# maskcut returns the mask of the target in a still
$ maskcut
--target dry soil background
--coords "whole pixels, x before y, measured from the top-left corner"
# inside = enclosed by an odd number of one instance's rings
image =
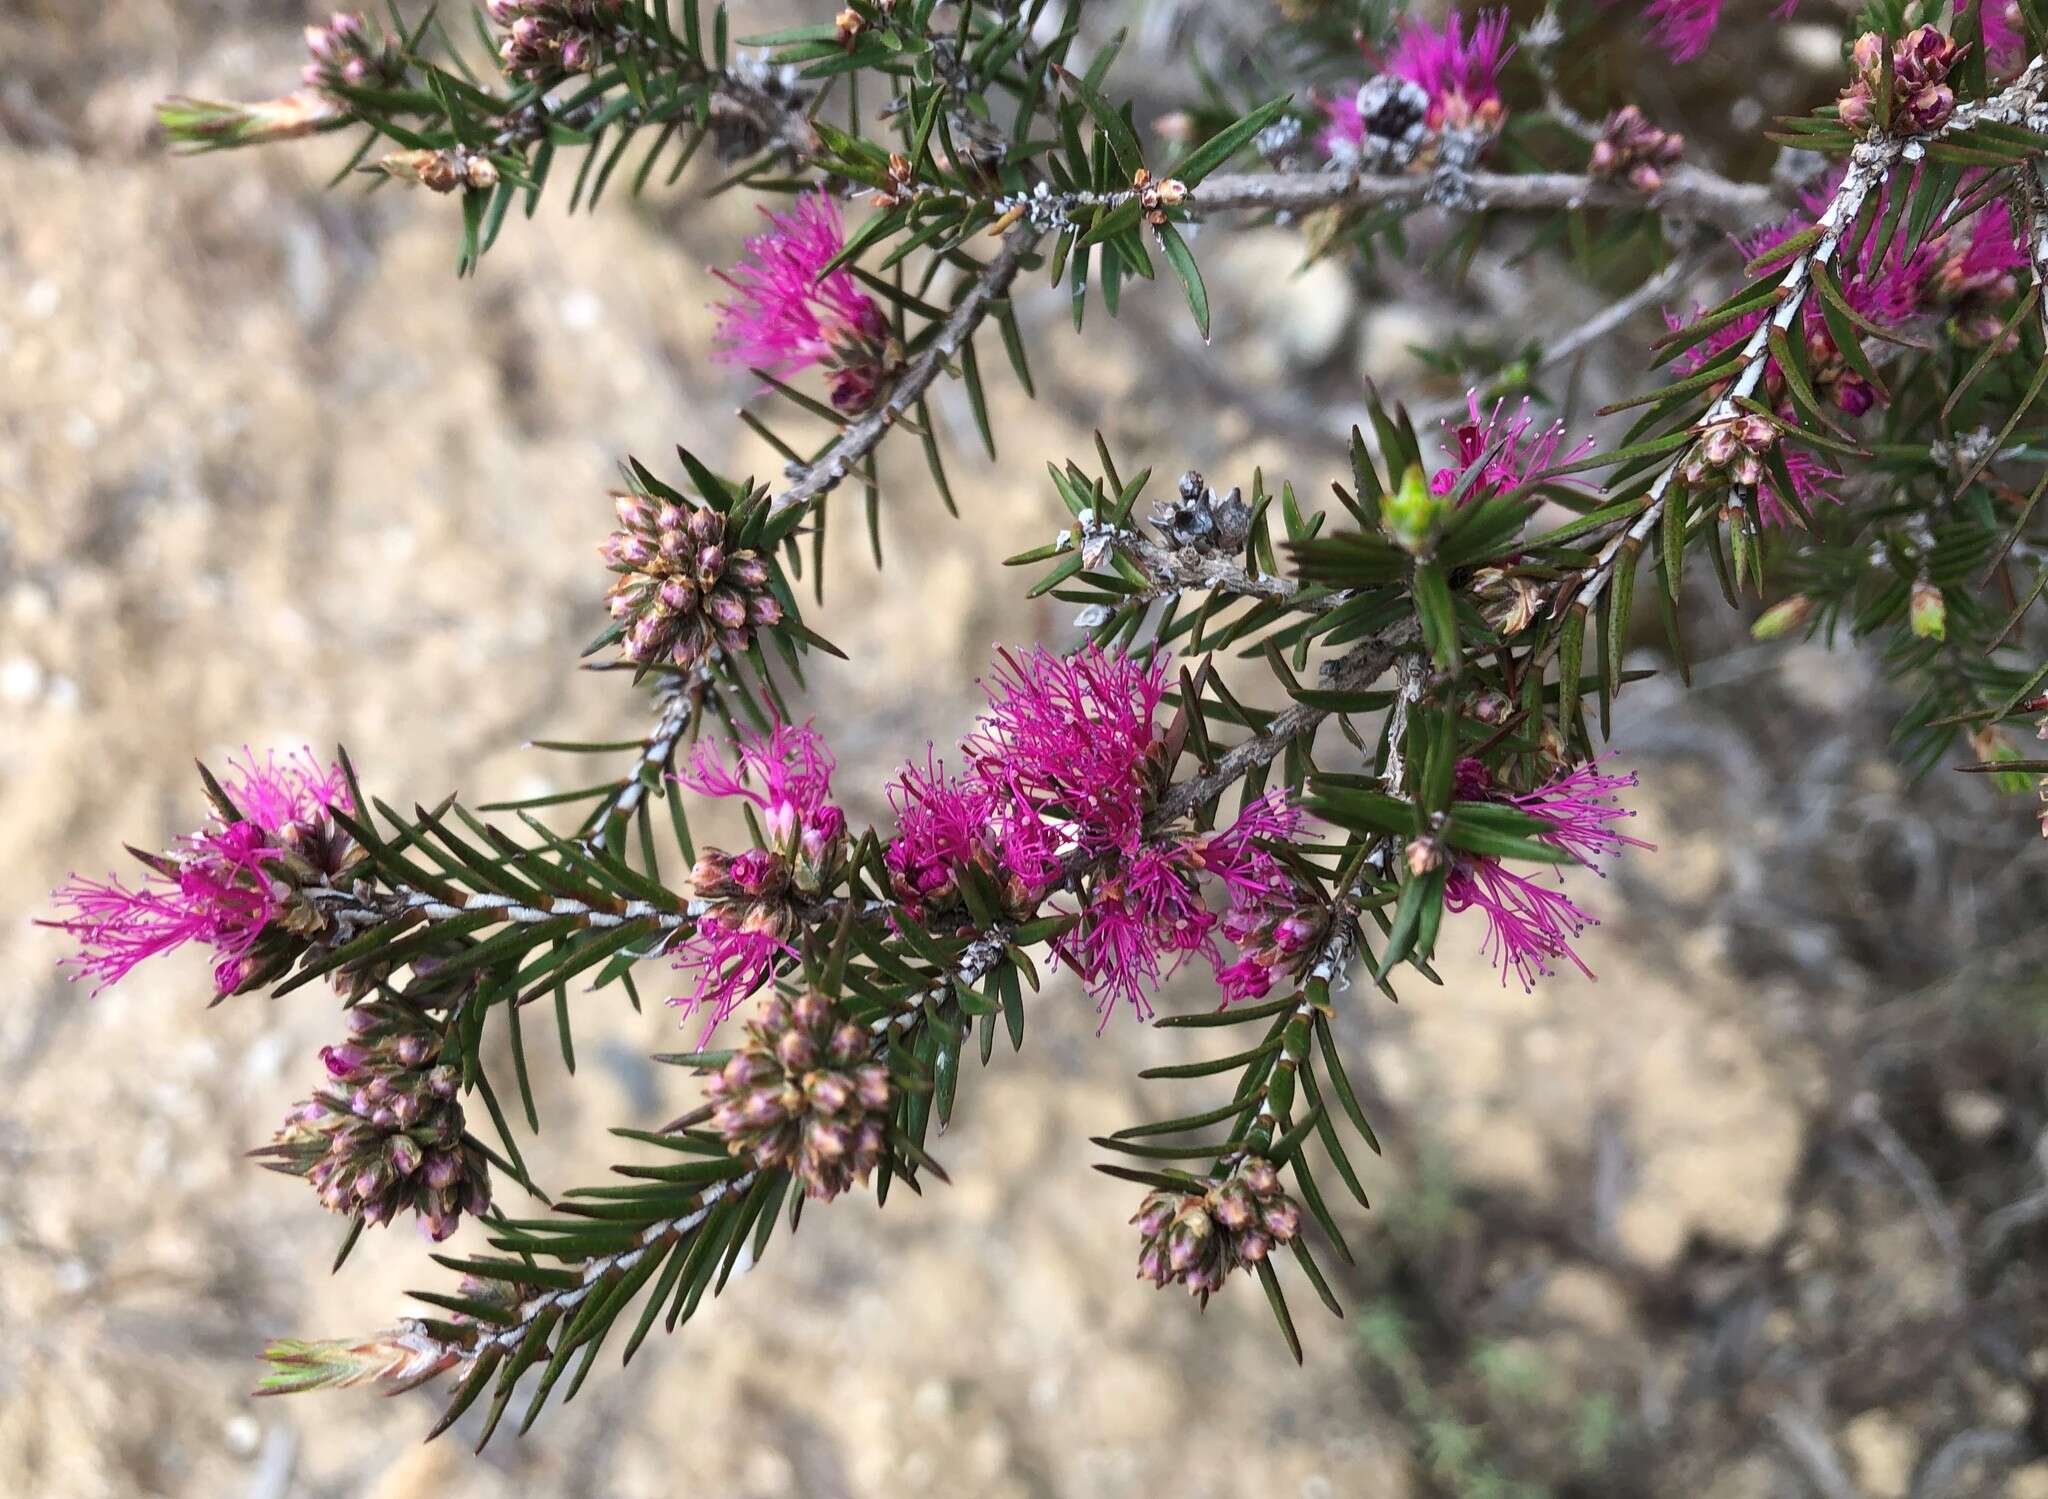
[[[341,741],[393,799],[524,794],[570,783],[576,768],[519,747],[528,736],[618,737],[639,722],[632,693],[568,667],[593,625],[611,465],[685,441],[727,467],[767,466],[727,417],[746,389],[706,361],[710,262],[730,258],[750,211],[689,196],[512,226],[478,278],[455,281],[452,205],[421,195],[320,191],[334,147],[170,162],[147,135],[149,100],[178,86],[254,93],[292,69],[296,4],[7,1],[0,33],[0,911],[0,1494],[73,1496],[1016,1495],[1800,1494],[1828,1479],[1885,1499],[1948,1460],[1938,1493],[2048,1494],[2025,1431],[2036,1419],[2035,1302],[2001,1313],[2020,1356],[1843,1382],[1951,1302],[1938,1226],[1842,1112],[1844,1076],[1862,1086],[1866,1008],[1941,972],[1877,984],[1888,922],[1962,899],[1944,833],[1909,809],[1857,704],[1867,668],[1818,653],[1724,658],[1693,698],[1648,686],[1630,750],[1649,778],[1640,832],[1661,844],[1594,894],[1615,918],[1585,948],[1601,979],[1506,991],[1455,929],[1442,990],[1345,997],[1390,1152],[1369,1164],[1346,1324],[1301,1305],[1308,1367],[1291,1366],[1255,1292],[1196,1307],[1133,1281],[1129,1190],[1092,1173],[1086,1137],[1142,1117],[1138,1065],[1181,1052],[1121,1016],[1103,1037],[1071,984],[1047,990],[1026,1053],[977,1077],[941,1150],[955,1187],[812,1216],[690,1328],[478,1460],[455,1437],[422,1449],[431,1396],[251,1401],[252,1355],[269,1334],[366,1331],[436,1274],[410,1233],[373,1234],[338,1278],[323,1271],[338,1230],[301,1189],[240,1159],[303,1093],[335,1016],[313,993],[206,1008],[201,964],[167,962],[94,999],[54,975],[61,942],[28,922],[66,872],[111,868],[124,840],[156,846],[197,819],[191,763],[248,744]],[[1241,483],[1256,462],[1319,486],[1340,450],[1341,407],[1366,372],[1401,386],[1425,303],[1372,300],[1330,267],[1292,281],[1293,242],[1274,234],[1206,247],[1222,322],[1206,352],[1171,314],[1081,347],[1061,330],[1058,297],[1027,304],[1049,398],[997,394],[1004,462],[956,465],[967,518],[947,522],[913,452],[897,452],[879,578],[848,507],[818,624],[856,663],[818,670],[811,706],[842,755],[841,792],[858,819],[898,756],[962,729],[991,642],[1063,637],[1064,618],[1024,605],[997,562],[1059,525],[1038,460],[1084,449],[1091,424],[1146,462]],[[591,1179],[608,1161],[605,1125],[656,1123],[678,1111],[679,1079],[644,1059],[676,1041],[668,1019],[600,997],[586,1007],[577,1084],[542,1066],[539,1164],[550,1183]],[[1935,1131],[2028,1165],[2039,1117],[1975,1075],[1924,1100]],[[1822,807],[1764,789],[1788,765],[1824,786]],[[1755,703],[1778,702],[1801,728],[1757,746]],[[965,456],[966,416],[949,395],[941,416]]]

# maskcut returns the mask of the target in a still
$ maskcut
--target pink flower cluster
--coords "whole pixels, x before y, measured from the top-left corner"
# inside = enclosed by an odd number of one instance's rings
[[[1454,854],[1445,889],[1445,909],[1454,913],[1476,908],[1486,916],[1489,930],[1481,951],[1501,969],[1503,985],[1512,971],[1529,990],[1539,976],[1549,976],[1554,960],[1566,959],[1589,977],[1593,976],[1570,944],[1594,919],[1563,892],[1561,872],[1552,876],[1556,883],[1510,871],[1499,858],[1462,852]],[[1639,784],[1636,775],[1609,776],[1590,763],[1575,768],[1526,793],[1514,794],[1497,787],[1479,762],[1466,759],[1456,769],[1460,799],[1497,801],[1541,818],[1551,826],[1543,838],[1597,872],[1597,859],[1627,847],[1650,848],[1649,844],[1616,831],[1613,823],[1636,814],[1613,804],[1613,793]]]
[[[1151,992],[1191,954],[1207,958],[1231,999],[1267,992],[1274,966],[1312,941],[1316,924],[1294,914],[1295,888],[1265,844],[1290,840],[1299,826],[1299,809],[1278,793],[1251,801],[1226,831],[1192,835],[1147,830],[1167,768],[1155,716],[1165,691],[1167,661],[1090,648],[1074,656],[1001,653],[983,719],[964,743],[965,770],[949,777],[932,758],[901,773],[889,792],[900,826],[885,855],[900,900],[923,916],[946,908],[970,867],[995,877],[1013,914],[1027,914],[1063,878],[1089,872],[1077,923],[1055,941],[1055,952],[1088,983],[1105,1023],[1120,1001],[1149,1017]],[[1228,898],[1224,915],[1210,910],[1201,891],[1206,877]],[[1219,937],[1240,948],[1236,960],[1225,960]]]
[[[1485,458],[1487,463],[1467,494],[1467,502],[1495,497],[1525,483],[1551,466],[1565,433],[1561,422],[1537,430],[1527,397],[1510,415],[1504,415],[1505,400],[1497,400],[1491,410],[1482,414],[1477,391],[1468,391],[1468,420],[1457,424],[1445,423],[1448,438],[1444,451],[1454,462],[1435,471],[1431,480],[1431,493],[1448,495],[1470,467]],[[1590,437],[1565,456],[1568,461],[1591,449],[1594,444]]]
[[[721,317],[716,333],[720,360],[780,376],[819,364],[831,371],[833,405],[852,415],[869,408],[881,394],[887,373],[884,349],[891,329],[881,309],[845,268],[819,274],[846,246],[842,221],[835,200],[820,191],[799,196],[788,213],[765,212],[770,230],[746,242],[744,259],[733,270],[714,273],[736,293],[732,300],[717,305]]]
[[[2008,209],[2000,202],[1979,210],[1966,222],[1924,240],[1910,255],[1901,254],[1897,238],[1881,257],[1867,237],[1852,265],[1836,264],[1844,298],[1856,312],[1881,328],[1904,328],[1917,319],[1953,318],[1963,336],[1983,340],[1995,336],[2003,321],[1999,308],[2017,292],[2016,272],[2026,265],[2025,251],[2013,233]],[[1847,416],[1861,416],[1881,399],[1879,390],[1847,363],[1827,327],[1818,297],[1808,297],[1800,320],[1813,388]],[[1739,242],[1747,259],[1761,260],[1816,221],[1830,202],[1838,177],[1832,177],[1804,197],[1804,211]],[[1810,511],[1818,501],[1839,502],[1831,486],[1841,475],[1807,449],[1787,444],[1784,455],[1798,499]],[[1678,362],[1681,372],[1693,373],[1750,339],[1768,314],[1760,310],[1721,327],[1699,342]],[[1781,373],[1773,360],[1767,364],[1764,394],[1788,421],[1794,415]],[[1770,525],[1789,525],[1792,513],[1768,485],[1759,491],[1761,518]],[[1887,184],[1876,207],[1882,217],[1891,187]],[[1666,313],[1667,324],[1678,329],[1685,322]]]
[[[1416,83],[1429,97],[1428,123],[1432,129],[1493,129],[1503,115],[1498,83],[1501,71],[1515,49],[1505,42],[1510,13],[1503,8],[1478,13],[1467,36],[1462,17],[1454,11],[1439,29],[1416,17],[1406,19],[1399,39],[1386,60],[1384,72]]]
[[[777,724],[765,735],[746,730],[732,746],[732,763],[700,743],[675,780],[686,788],[714,798],[743,800],[755,808],[766,845],[732,854],[716,848],[703,849],[690,878],[695,896],[706,903],[693,932],[673,949],[677,968],[696,974],[692,991],[671,1001],[688,1017],[703,1012],[705,1037],[770,978],[778,957],[795,954],[787,939],[796,924],[790,897],[815,893],[826,884],[845,850],[846,818],[829,800],[834,759],[810,725]]]
[[[1407,19],[1391,52],[1378,65],[1380,82],[1358,89],[1346,89],[1322,103],[1327,119],[1317,141],[1325,156],[1340,164],[1405,165],[1413,156],[1424,125],[1430,130],[1497,130],[1504,113],[1498,85],[1501,71],[1515,49],[1505,43],[1509,16],[1506,8],[1479,12],[1467,36],[1463,17],[1453,12],[1440,28],[1413,16]],[[1395,154],[1375,162],[1366,150],[1368,135],[1378,135]]]
[[[924,768],[906,766],[887,790],[898,830],[884,854],[897,896],[914,912],[947,908],[956,899],[961,875],[970,867],[978,867],[995,877],[1012,909],[1025,910],[1060,877],[1060,861],[1054,851],[1054,835],[1017,788],[977,774],[950,777],[929,751]]]
[[[132,889],[111,875],[104,883],[74,877],[52,896],[65,917],[44,924],[65,932],[79,944],[79,952],[64,962],[74,978],[90,977],[96,993],[117,982],[142,961],[196,941],[215,950],[214,981],[220,994],[232,993],[249,978],[251,951],[284,906],[290,889],[277,878],[275,866],[289,854],[320,854],[338,841],[329,811],[354,808],[338,766],[321,766],[306,749],[280,760],[273,752],[259,759],[247,749],[220,783],[237,816],[232,822],[220,814],[161,855],[137,854],[150,872]]]

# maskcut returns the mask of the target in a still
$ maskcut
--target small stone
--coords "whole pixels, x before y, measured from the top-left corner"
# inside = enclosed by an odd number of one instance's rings
[[[1629,1332],[1634,1322],[1633,1311],[1626,1296],[1614,1278],[1604,1272],[1577,1266],[1566,1266],[1553,1273],[1544,1287],[1541,1304],[1544,1311],[1598,1335],[1618,1336]]]
[[[1841,1446],[1853,1465],[1862,1488],[1873,1499],[1902,1499],[1910,1490],[1917,1445],[1911,1430],[1884,1410],[1870,1410],[1852,1419],[1841,1431]]]
[[[1968,1143],[1982,1145],[2006,1126],[2009,1111],[2003,1101],[1991,1093],[1972,1088],[1947,1092],[1941,1100],[1942,1114],[1950,1129]]]
[[[1795,65],[1807,71],[1832,77],[1842,71],[1842,35],[1839,27],[1816,23],[1796,23],[1773,27],[1782,52]]]
[[[13,708],[26,708],[35,702],[42,694],[47,674],[38,662],[26,655],[16,655],[0,665],[0,701]]]
[[[224,1425],[222,1434],[224,1443],[230,1453],[239,1458],[247,1458],[255,1454],[261,1444],[262,1430],[260,1423],[251,1415],[244,1413],[231,1418]]]
[[[2039,1461],[2027,1465],[2014,1471],[2008,1478],[2004,1493],[2005,1499],[2048,1499],[2048,1461]]]

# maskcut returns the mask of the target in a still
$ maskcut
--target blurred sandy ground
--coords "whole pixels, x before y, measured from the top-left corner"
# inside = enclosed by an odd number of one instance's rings
[[[239,1159],[304,1091],[336,1016],[316,993],[207,1007],[199,962],[162,963],[95,999],[55,976],[61,942],[29,924],[55,882],[116,865],[123,840],[155,847],[197,818],[191,762],[252,744],[347,742],[370,784],[391,799],[522,795],[578,783],[579,766],[518,748],[528,736],[622,737],[641,722],[633,693],[570,667],[594,627],[611,466],[630,451],[657,467],[678,440],[733,469],[771,467],[728,418],[746,389],[707,362],[709,263],[730,259],[749,209],[688,195],[511,225],[477,279],[455,280],[453,205],[421,195],[320,191],[337,146],[171,162],[147,141],[149,101],[176,87],[251,94],[295,68],[296,5],[124,3],[94,10],[12,0],[0,23],[0,607],[0,970],[13,978],[0,1047],[0,1492],[30,1496],[913,1495],[1399,1495],[1446,1491],[1436,1450],[1366,1369],[1358,1333],[1296,1296],[1309,1366],[1294,1370],[1256,1293],[1241,1287],[1205,1312],[1132,1281],[1131,1191],[1094,1174],[1086,1139],[1172,1105],[1129,1079],[1140,1065],[1186,1053],[1121,1016],[1098,1042],[1087,1001],[1064,982],[1039,999],[1027,1051],[978,1077],[940,1151],[957,1186],[814,1216],[688,1328],[476,1460],[459,1437],[422,1449],[433,1396],[248,1399],[264,1338],[367,1331],[440,1276],[409,1232],[369,1235],[341,1276],[324,1274],[339,1229],[302,1190]],[[1644,1286],[1694,1260],[1762,1252],[1784,1234],[1823,1062],[1793,1004],[1803,978],[1736,979],[1728,930],[1697,917],[1757,856],[1724,851],[1715,771],[1651,744],[1664,763],[1639,831],[1666,844],[1594,896],[1670,914],[1607,927],[1586,943],[1601,980],[1504,991],[1455,928],[1443,991],[1346,997],[1391,1155],[1362,1165],[1378,1214],[1347,1213],[1365,1269],[1344,1277],[1354,1297],[1389,1295],[1384,1268],[1415,1247],[1472,1245],[1474,1201],[1508,1200],[1586,1227],[1562,1239],[1533,1231],[1439,1268],[1506,1309],[1497,1342],[1539,1373],[1522,1420],[1568,1427],[1599,1397],[1634,1431],[1682,1395],[1693,1354],[1653,1326]],[[1290,281],[1292,242],[1274,235],[1208,246],[1220,337],[1204,352],[1170,306],[1129,336],[1071,340],[1061,297],[1027,301],[1045,401],[992,381],[1003,462],[981,462],[956,391],[939,402],[966,518],[947,521],[912,449],[890,450],[885,572],[868,565],[854,497],[844,500],[820,625],[854,660],[816,669],[811,707],[841,753],[840,791],[856,819],[884,812],[877,787],[897,758],[961,731],[991,642],[1061,636],[1063,616],[1026,605],[998,560],[1058,529],[1041,459],[1084,452],[1095,423],[1136,460],[1242,483],[1259,461],[1317,491],[1341,453],[1341,424],[1303,433],[1363,375],[1410,378],[1417,313],[1359,307],[1340,274]],[[551,1186],[592,1180],[613,1157],[604,1127],[673,1116],[688,1087],[644,1058],[676,1041],[667,1017],[603,995],[579,1015],[579,1079],[543,1060],[537,1167]],[[1739,1440],[1676,1461],[1687,1492],[1798,1492]],[[1901,1492],[1920,1439],[1905,1416],[1850,1445],[1870,1494]],[[1260,401],[1296,413],[1286,441],[1254,432]],[[1809,664],[1810,692],[1842,695],[1848,666]],[[1219,380],[1248,392],[1251,408],[1202,409]],[[1594,1450],[1577,1482],[1609,1488]]]

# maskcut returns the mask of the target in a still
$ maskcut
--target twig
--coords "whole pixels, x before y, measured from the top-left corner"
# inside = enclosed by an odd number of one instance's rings
[[[1827,1435],[1804,1412],[1781,1405],[1767,1414],[1766,1423],[1822,1499],[1864,1499],[1861,1492],[1850,1478]]]
[[[1167,547],[1133,531],[1121,531],[1110,538],[1110,544],[1144,573],[1154,586],[1153,599],[1185,590],[1213,591],[1280,602],[1295,601],[1303,589],[1294,579],[1272,574],[1253,575],[1231,557],[1187,547]],[[1301,612],[1317,613],[1335,609],[1350,596],[1342,590],[1297,601]]]
[[[1976,1255],[1980,1265],[1988,1264],[1996,1259],[2012,1236],[2048,1217],[2048,1188],[2041,1188],[1988,1214],[1979,1229]]]
[[[1921,138],[1903,138],[1874,131],[1854,148],[1848,169],[1817,224],[1822,233],[1812,249],[1794,259],[1781,278],[1774,313],[1754,331],[1743,347],[1741,371],[1691,426],[1695,435],[1736,414],[1759,385],[1769,362],[1769,335],[1773,329],[1787,333],[1800,313],[1813,284],[1813,271],[1830,263],[1868,195],[1882,183],[1901,160],[1918,161],[1925,152]],[[1614,564],[1631,542],[1639,548],[1655,530],[1670,491],[1691,447],[1681,446],[1650,485],[1647,504],[1631,524],[1614,532],[1589,570],[1570,581],[1584,580],[1571,607],[1591,609],[1612,576]],[[2044,82],[2048,80],[2048,62],[2037,55],[2013,83],[1991,99],[1958,108],[1936,135],[1963,134],[1983,122],[2017,123],[2037,112]]]
[[[1225,753],[1214,771],[1178,785],[1161,800],[1151,820],[1155,825],[1172,821],[1219,794],[1256,767],[1271,763],[1292,743],[1314,732],[1334,711],[1299,703],[1277,715],[1264,731]],[[1420,634],[1413,621],[1407,621],[1356,645],[1345,655],[1325,665],[1320,675],[1325,689],[1338,691],[1362,689],[1381,676]]]
[[[1736,182],[1701,168],[1686,166],[1671,171],[1658,191],[1649,195],[1620,183],[1570,173],[1470,173],[1460,179],[1478,210],[1522,211],[1608,207],[1648,208],[1674,219],[1707,222],[1732,232],[1750,229],[1781,211],[1782,205],[1769,185]],[[1418,205],[1432,201],[1433,179],[1429,174],[1363,174],[1339,170],[1310,173],[1220,174],[1200,182],[1183,207],[1196,220],[1232,212],[1307,212],[1323,208]]]
[[[1925,1220],[1950,1270],[1951,1297],[1959,1308],[1968,1301],[1968,1258],[1959,1229],[1929,1172],[1892,1125],[1883,1117],[1876,1096],[1864,1091],[1851,1100],[1849,1118],[1905,1186]]]
[[[695,719],[713,679],[701,665],[686,683],[671,683],[658,694],[656,719],[643,740],[638,764],[598,821],[597,831],[592,840],[595,847],[604,847],[611,823],[636,811],[646,794],[649,786],[640,773],[649,765],[664,768],[670,765],[678,743]]]
[[[2015,1431],[1993,1428],[1974,1428],[1959,1433],[1945,1441],[1925,1463],[1911,1490],[1911,1499],[1953,1499],[1957,1492],[1956,1481],[1970,1467],[1981,1464],[1994,1469],[2008,1468],[2024,1459],[2029,1453],[2029,1444],[2025,1436]]]
[[[889,429],[915,405],[1008,291],[1039,236],[1038,230],[1022,222],[1006,233],[1000,250],[948,316],[938,335],[898,378],[886,402],[846,428],[839,438],[771,502],[770,516],[778,516],[823,497],[844,480],[853,467],[876,448]]]

